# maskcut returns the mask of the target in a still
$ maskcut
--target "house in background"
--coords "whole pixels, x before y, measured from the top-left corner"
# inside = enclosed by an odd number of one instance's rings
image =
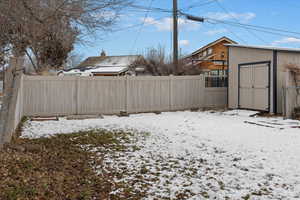
[[[183,58],[184,67],[185,66],[190,68],[191,66],[196,68],[199,69],[201,74],[212,75],[225,75],[227,74],[228,66],[227,59],[228,61],[228,48],[224,45],[229,44],[237,44],[236,42],[226,37],[223,37],[201,48],[189,55]]]
[[[100,56],[92,57],[90,57],[83,61],[80,65],[75,68],[68,70],[61,71],[58,75],[89,76],[115,76],[132,75],[136,75],[135,67],[133,67],[136,61],[142,58],[142,56],[138,55],[113,56],[107,56],[105,52],[103,51],[102,51]],[[140,71],[143,67],[139,67],[138,70]]]

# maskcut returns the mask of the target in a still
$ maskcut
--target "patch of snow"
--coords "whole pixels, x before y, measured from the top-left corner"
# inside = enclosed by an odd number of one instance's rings
[[[129,56],[108,56],[104,59],[100,61],[96,64],[96,66],[103,67],[127,67],[137,60],[140,57],[136,55],[131,55]]]
[[[104,67],[98,67],[93,69],[87,70],[84,71],[87,73],[121,73],[129,69],[127,68],[129,67],[106,67],[102,66]]]
[[[47,137],[59,133],[68,133],[86,130],[102,128],[110,130],[120,129],[129,131],[150,133],[150,136],[138,141],[137,145],[143,147],[139,150],[134,152],[121,154],[118,158],[107,155],[104,161],[108,167],[112,166],[121,171],[124,164],[130,173],[119,181],[134,182],[137,171],[145,168],[152,173],[143,175],[146,182],[152,185],[148,192],[148,199],[158,199],[167,198],[176,199],[176,195],[187,191],[192,194],[190,199],[202,199],[207,196],[211,199],[230,199],[237,200],[250,195],[252,199],[300,199],[300,129],[296,128],[300,126],[300,121],[286,120],[278,118],[248,117],[254,113],[247,111],[229,111],[227,112],[171,112],[158,115],[152,114],[138,114],[125,118],[120,118],[116,116],[105,116],[104,119],[68,120],[62,118],[58,121],[33,122],[27,122],[24,127],[22,137],[30,138]],[[142,185],[133,185],[138,189],[143,190]]]

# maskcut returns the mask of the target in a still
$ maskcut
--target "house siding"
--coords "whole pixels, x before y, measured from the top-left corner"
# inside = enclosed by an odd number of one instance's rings
[[[215,60],[222,60],[227,61],[228,57],[227,56],[227,47],[223,44],[228,44],[228,42],[224,41],[216,44],[209,48],[212,48],[212,54],[214,54],[214,56],[210,59]],[[226,69],[225,70],[228,68],[227,64],[223,65],[219,65],[215,64],[212,62],[203,62],[197,66],[201,69],[218,70]],[[225,56],[223,57],[222,58],[222,53]],[[200,54],[199,52],[198,56]]]

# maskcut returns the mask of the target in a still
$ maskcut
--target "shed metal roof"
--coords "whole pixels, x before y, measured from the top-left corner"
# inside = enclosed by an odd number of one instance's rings
[[[262,46],[248,45],[232,44],[225,44],[225,46],[233,47],[248,48],[254,49],[271,50],[284,51],[291,52],[295,52],[300,53],[300,48],[288,48],[282,47],[266,46]]]

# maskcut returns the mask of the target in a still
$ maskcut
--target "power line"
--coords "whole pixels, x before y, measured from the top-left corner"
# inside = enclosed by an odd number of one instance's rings
[[[248,44],[248,42],[246,41],[236,33],[232,30],[227,27],[223,24],[221,24],[224,28],[232,34],[241,41],[245,44]]]
[[[187,7],[181,10],[186,11],[187,11],[191,9],[204,6],[210,4],[214,3],[215,0],[209,0],[205,2],[198,2]]]
[[[154,12],[160,12],[171,13],[174,11],[167,9],[163,8],[153,7],[150,8],[145,6],[139,5],[131,5],[130,7],[141,10],[141,11],[148,12],[148,10]]]
[[[273,35],[288,37],[292,37],[298,39],[300,39],[299,37],[291,35],[289,35],[277,32],[267,30],[254,28],[249,28],[249,29],[259,32],[267,33]],[[244,26],[235,24],[227,24],[229,25],[238,27],[242,28],[246,28]]]
[[[236,17],[231,14],[230,13],[226,8],[222,6],[218,0],[211,0],[209,1],[208,1],[198,5],[192,5],[186,8],[184,9],[186,9],[193,6],[200,6],[209,3],[215,2],[219,3],[219,6],[236,20],[236,22],[221,20],[205,17],[204,18],[218,23],[229,24],[227,25],[237,26],[245,29],[247,28],[250,30],[260,31],[274,34],[278,33],[278,35],[282,35],[287,36],[286,34],[280,34],[280,32],[285,33],[299,35],[300,37],[300,32],[296,32],[287,30],[270,27],[255,25],[248,24],[242,23],[239,22]],[[158,12],[163,12],[172,13],[172,10],[161,8],[157,8],[153,7],[149,10],[151,11]],[[133,5],[131,6],[146,11],[147,11],[148,8],[143,6],[137,5]],[[178,13],[184,16],[192,16],[188,14],[183,12],[182,10],[178,10]],[[257,34],[256,37],[258,37]],[[261,37],[260,40],[262,40]]]
[[[219,7],[234,19],[235,21],[239,23],[239,20],[226,9],[219,1],[220,0],[214,0]],[[245,28],[245,30],[256,38],[264,43],[267,43],[265,40],[260,37],[255,33],[250,30],[249,28]]]
[[[222,23],[235,26],[239,26],[239,27],[252,29],[258,31],[260,31],[262,28],[262,31],[271,32],[275,34],[275,32],[280,32],[298,35],[300,36],[300,32],[296,32],[287,30],[270,27],[255,25],[248,24],[237,22],[239,21],[233,22],[231,21],[221,20],[205,17],[203,17],[207,20],[213,21],[218,23]],[[146,11],[147,12],[148,10],[152,12],[163,12],[172,13],[173,11],[168,9],[160,8],[156,8],[154,7],[150,8],[150,9],[144,6],[138,5],[130,5],[133,7],[138,9],[142,9],[142,11]],[[192,15],[182,12],[184,11],[178,10],[178,13],[182,15],[183,16],[190,16]],[[210,1],[205,2],[207,3],[211,2],[210,3],[218,1],[219,0],[212,0]],[[228,12],[231,16],[230,12],[227,11],[225,7],[222,8],[226,10],[227,14]],[[234,20],[237,20],[236,17],[232,16],[236,19]],[[203,2],[202,6],[204,4]],[[201,5],[202,4],[198,5],[201,6]],[[221,5],[220,5],[221,7],[223,6]]]
[[[205,17],[204,17],[205,19],[213,21],[220,23],[225,23],[230,25],[234,25],[244,27],[252,28],[260,30],[265,30],[279,33],[279,32],[292,34],[299,35],[300,37],[300,32],[289,31],[287,30],[275,28],[263,26],[247,24],[238,22],[234,22],[225,20],[221,20]]]
[[[300,32],[291,31],[283,29],[256,25],[241,23],[239,21],[235,16],[231,16],[235,19],[235,22],[231,21],[215,19],[207,17],[201,17],[193,16],[195,17],[204,19],[206,22],[214,24],[220,24],[224,27],[230,32],[238,38],[245,43],[248,43],[244,40],[234,32],[231,30],[225,27],[225,25],[237,27],[245,29],[250,33],[251,31],[251,34],[258,38],[256,34],[252,31],[266,33],[268,34],[277,35],[288,37],[292,37],[295,38],[300,39]],[[149,12],[153,12],[172,13],[172,10],[167,10],[169,9],[151,7],[151,6],[147,7],[143,6],[135,5],[133,7],[143,12],[146,12],[146,16],[143,23],[133,25],[115,30],[114,29],[115,32],[120,31],[121,31],[133,28],[140,26],[142,26],[140,30],[138,35],[139,35],[142,28],[145,24],[145,20],[149,13]],[[192,15],[183,12],[182,10],[178,10],[178,14],[185,17],[192,16]],[[227,14],[232,15],[227,9],[220,4],[219,6],[224,10]],[[203,2],[206,3],[213,2],[213,1],[219,3],[218,0],[211,0],[211,1]],[[165,17],[167,16],[165,16],[153,20],[157,21]],[[198,6],[203,5],[203,3],[198,5]],[[265,41],[262,42],[266,43]],[[262,40],[261,37],[260,40]],[[296,37],[299,36],[298,38]]]
[[[225,24],[238,27],[245,28],[246,28],[260,32],[263,32],[275,35],[278,35],[290,37],[296,37],[297,36],[287,35],[287,33],[290,34],[299,35],[300,37],[300,32],[290,31],[282,29],[275,28],[262,26],[248,24],[237,22],[228,21],[224,20],[220,20],[207,17],[202,17],[205,21],[213,23],[213,22],[218,23]],[[186,13],[180,12],[181,14],[182,15],[187,17],[190,16],[190,15]],[[199,18],[201,18],[200,16]]]
[[[276,32],[268,30],[261,29],[255,28],[249,28],[249,29],[259,32],[267,33],[273,35],[281,36],[286,37],[292,37],[298,39],[300,39],[300,37],[295,36],[281,33],[280,32]],[[242,28],[244,27],[240,25],[228,24],[230,25],[238,27],[242,27]]]
[[[143,22],[141,25],[141,26],[137,34],[132,47],[130,51],[132,54],[133,49],[134,49],[138,39],[145,24],[147,19],[152,5],[154,1],[155,0],[150,0],[149,4],[148,9],[144,17]]]
[[[221,24],[223,27],[225,29],[233,35],[238,39],[244,43],[244,44],[248,44],[246,41],[233,31],[231,30],[223,24]],[[216,23],[212,23],[208,22],[209,24],[213,24],[214,26],[215,31],[216,29]],[[209,28],[210,27],[206,26],[206,23],[203,23],[204,27],[205,26]]]
[[[138,27],[139,27],[144,24],[146,23],[143,22],[141,23],[135,24],[125,27],[113,30],[113,32],[119,32],[131,29]],[[168,16],[163,16],[158,18],[153,19],[153,21],[157,21],[162,19]]]
[[[203,6],[214,3],[216,1],[214,0],[208,0],[205,2],[203,2],[199,4],[199,2],[191,5],[182,9],[178,9],[181,11],[187,11],[191,9]],[[134,4],[129,7],[131,7],[137,10],[132,10],[130,11],[141,12],[148,12],[149,8],[145,6],[139,5],[134,5]],[[173,11],[169,9],[163,8],[153,7],[149,10],[152,12],[169,13],[173,13]]]

